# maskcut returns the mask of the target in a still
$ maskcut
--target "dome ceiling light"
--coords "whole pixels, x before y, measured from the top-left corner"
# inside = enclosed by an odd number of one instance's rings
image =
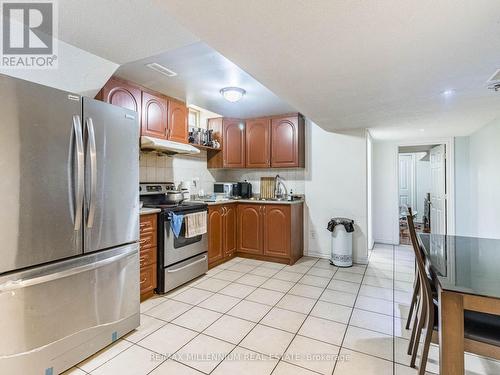
[[[237,87],[225,87],[220,90],[221,95],[228,101],[233,103],[238,101],[242,99],[246,92],[244,89]]]

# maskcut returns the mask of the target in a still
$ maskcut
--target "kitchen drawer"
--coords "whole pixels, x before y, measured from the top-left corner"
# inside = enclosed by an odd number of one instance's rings
[[[148,292],[156,288],[156,264],[151,264],[140,269],[140,293],[142,294],[146,292]]]
[[[157,248],[155,247],[150,247],[152,248],[141,249],[140,252],[140,256],[139,261],[140,259],[140,265],[141,269],[145,266],[152,264],[156,264],[157,262]]]
[[[142,233],[140,235],[140,242],[139,240],[141,250],[144,249],[157,246],[157,233],[155,230],[154,232],[150,232]]]
[[[157,227],[157,215],[155,214],[150,214],[148,215],[142,215],[140,218],[140,230],[141,236],[143,233],[156,231]]]

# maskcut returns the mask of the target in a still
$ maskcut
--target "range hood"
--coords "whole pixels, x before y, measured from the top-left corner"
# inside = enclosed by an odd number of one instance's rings
[[[167,154],[171,155],[178,154],[196,154],[200,153],[200,150],[191,145],[172,141],[159,139],[147,136],[141,136],[140,140],[141,150],[149,150],[156,151]]]

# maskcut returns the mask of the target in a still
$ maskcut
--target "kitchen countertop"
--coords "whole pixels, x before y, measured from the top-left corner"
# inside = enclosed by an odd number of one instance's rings
[[[297,200],[291,201],[281,201],[269,200],[249,199],[228,199],[224,200],[221,200],[213,202],[205,202],[208,206],[215,205],[227,204],[236,203],[244,203],[265,204],[278,204],[289,205],[300,204],[304,202],[304,199]],[[199,201],[203,202],[202,200]]]
[[[140,209],[140,215],[153,214],[161,212],[161,210],[157,208],[144,208],[144,207]]]

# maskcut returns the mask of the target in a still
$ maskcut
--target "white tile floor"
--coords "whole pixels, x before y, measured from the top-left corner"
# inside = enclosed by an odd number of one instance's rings
[[[380,375],[393,374],[397,375],[416,374],[415,370],[408,367],[410,357],[406,355],[409,333],[404,329],[412,290],[413,270],[413,256],[410,247],[379,245],[371,252],[369,266],[357,265],[347,269],[338,269],[322,259],[304,257],[293,266],[237,258],[211,270],[204,276],[162,297],[155,297],[141,304],[141,327],[67,372],[73,374],[132,375],[159,374],[291,374]],[[500,362],[466,354],[467,374],[500,374]],[[427,371],[437,374],[439,352],[437,346],[432,346]]]

